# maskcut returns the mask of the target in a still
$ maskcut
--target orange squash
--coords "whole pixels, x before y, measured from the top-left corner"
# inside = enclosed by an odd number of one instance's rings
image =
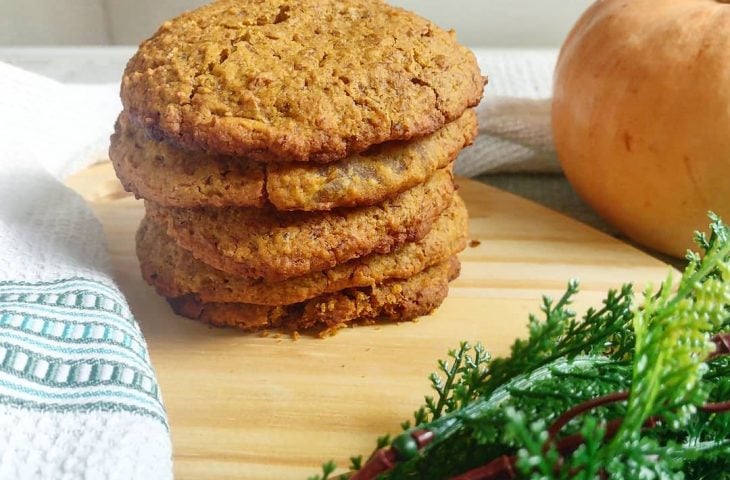
[[[730,0],[599,0],[588,9],[571,32],[561,51],[556,69],[552,118],[556,148],[567,178],[582,197],[603,217],[636,242],[675,256],[682,256],[690,246],[693,230],[706,229],[708,209],[730,220]]]

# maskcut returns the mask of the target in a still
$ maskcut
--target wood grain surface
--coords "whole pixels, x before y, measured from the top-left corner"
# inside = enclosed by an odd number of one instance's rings
[[[538,312],[541,293],[559,295],[570,278],[579,278],[583,289],[575,308],[580,311],[599,302],[607,289],[628,281],[641,285],[662,280],[671,267],[615,239],[530,202],[470,180],[459,180],[461,194],[469,207],[471,235],[477,244],[462,254],[462,276],[453,283],[449,298],[436,313],[415,323],[344,329],[337,336],[323,340],[304,336],[297,340],[271,333],[268,337],[214,328],[174,316],[163,299],[141,280],[134,251],[134,232],[143,214],[142,203],[121,190],[109,162],[92,167],[68,180],[68,184],[88,200],[105,228],[116,277],[146,337],[171,422],[176,479],[303,479],[318,472],[321,462],[332,459],[345,466],[350,455],[369,454],[378,435],[398,432],[400,422],[408,418],[429,391],[427,376],[434,369],[435,363],[461,340],[480,341],[495,355],[505,354],[514,338],[524,335],[528,312]]]

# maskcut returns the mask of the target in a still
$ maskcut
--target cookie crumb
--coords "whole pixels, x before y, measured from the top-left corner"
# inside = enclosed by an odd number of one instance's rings
[[[471,240],[469,243],[469,247],[471,248],[475,248],[481,245],[481,241],[477,240]]]
[[[298,341],[300,337],[300,335],[298,331],[294,331],[291,333],[291,337],[293,341]]]
[[[322,339],[331,337],[337,334],[339,330],[347,327],[347,325],[339,324],[337,325],[330,326],[322,330],[318,334],[318,338]]]

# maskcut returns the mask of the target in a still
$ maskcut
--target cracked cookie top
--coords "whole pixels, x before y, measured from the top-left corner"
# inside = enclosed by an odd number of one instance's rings
[[[430,133],[458,118],[481,99],[484,82],[473,53],[456,42],[455,36],[419,16],[377,0],[221,0],[164,23],[152,38],[144,42],[126,67],[121,90],[122,101],[133,122],[145,128],[155,138],[164,139],[185,149],[235,156],[242,156],[261,161],[307,161],[327,163],[390,140],[405,140]]]

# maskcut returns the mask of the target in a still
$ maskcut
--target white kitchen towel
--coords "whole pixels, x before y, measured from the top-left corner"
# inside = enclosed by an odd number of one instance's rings
[[[473,146],[462,153],[455,167],[457,175],[474,176],[487,173],[523,172],[536,173],[559,173],[560,169],[553,145],[550,122],[550,113],[553,72],[557,58],[557,50],[475,49],[476,54],[482,71],[489,79],[484,98],[477,110],[479,119],[479,134]]]
[[[140,329],[109,273],[103,230],[83,200],[58,179],[99,158],[106,146],[119,105],[115,87],[69,87],[0,63],[0,270],[0,479],[172,479],[171,444],[167,419],[157,382]]]

